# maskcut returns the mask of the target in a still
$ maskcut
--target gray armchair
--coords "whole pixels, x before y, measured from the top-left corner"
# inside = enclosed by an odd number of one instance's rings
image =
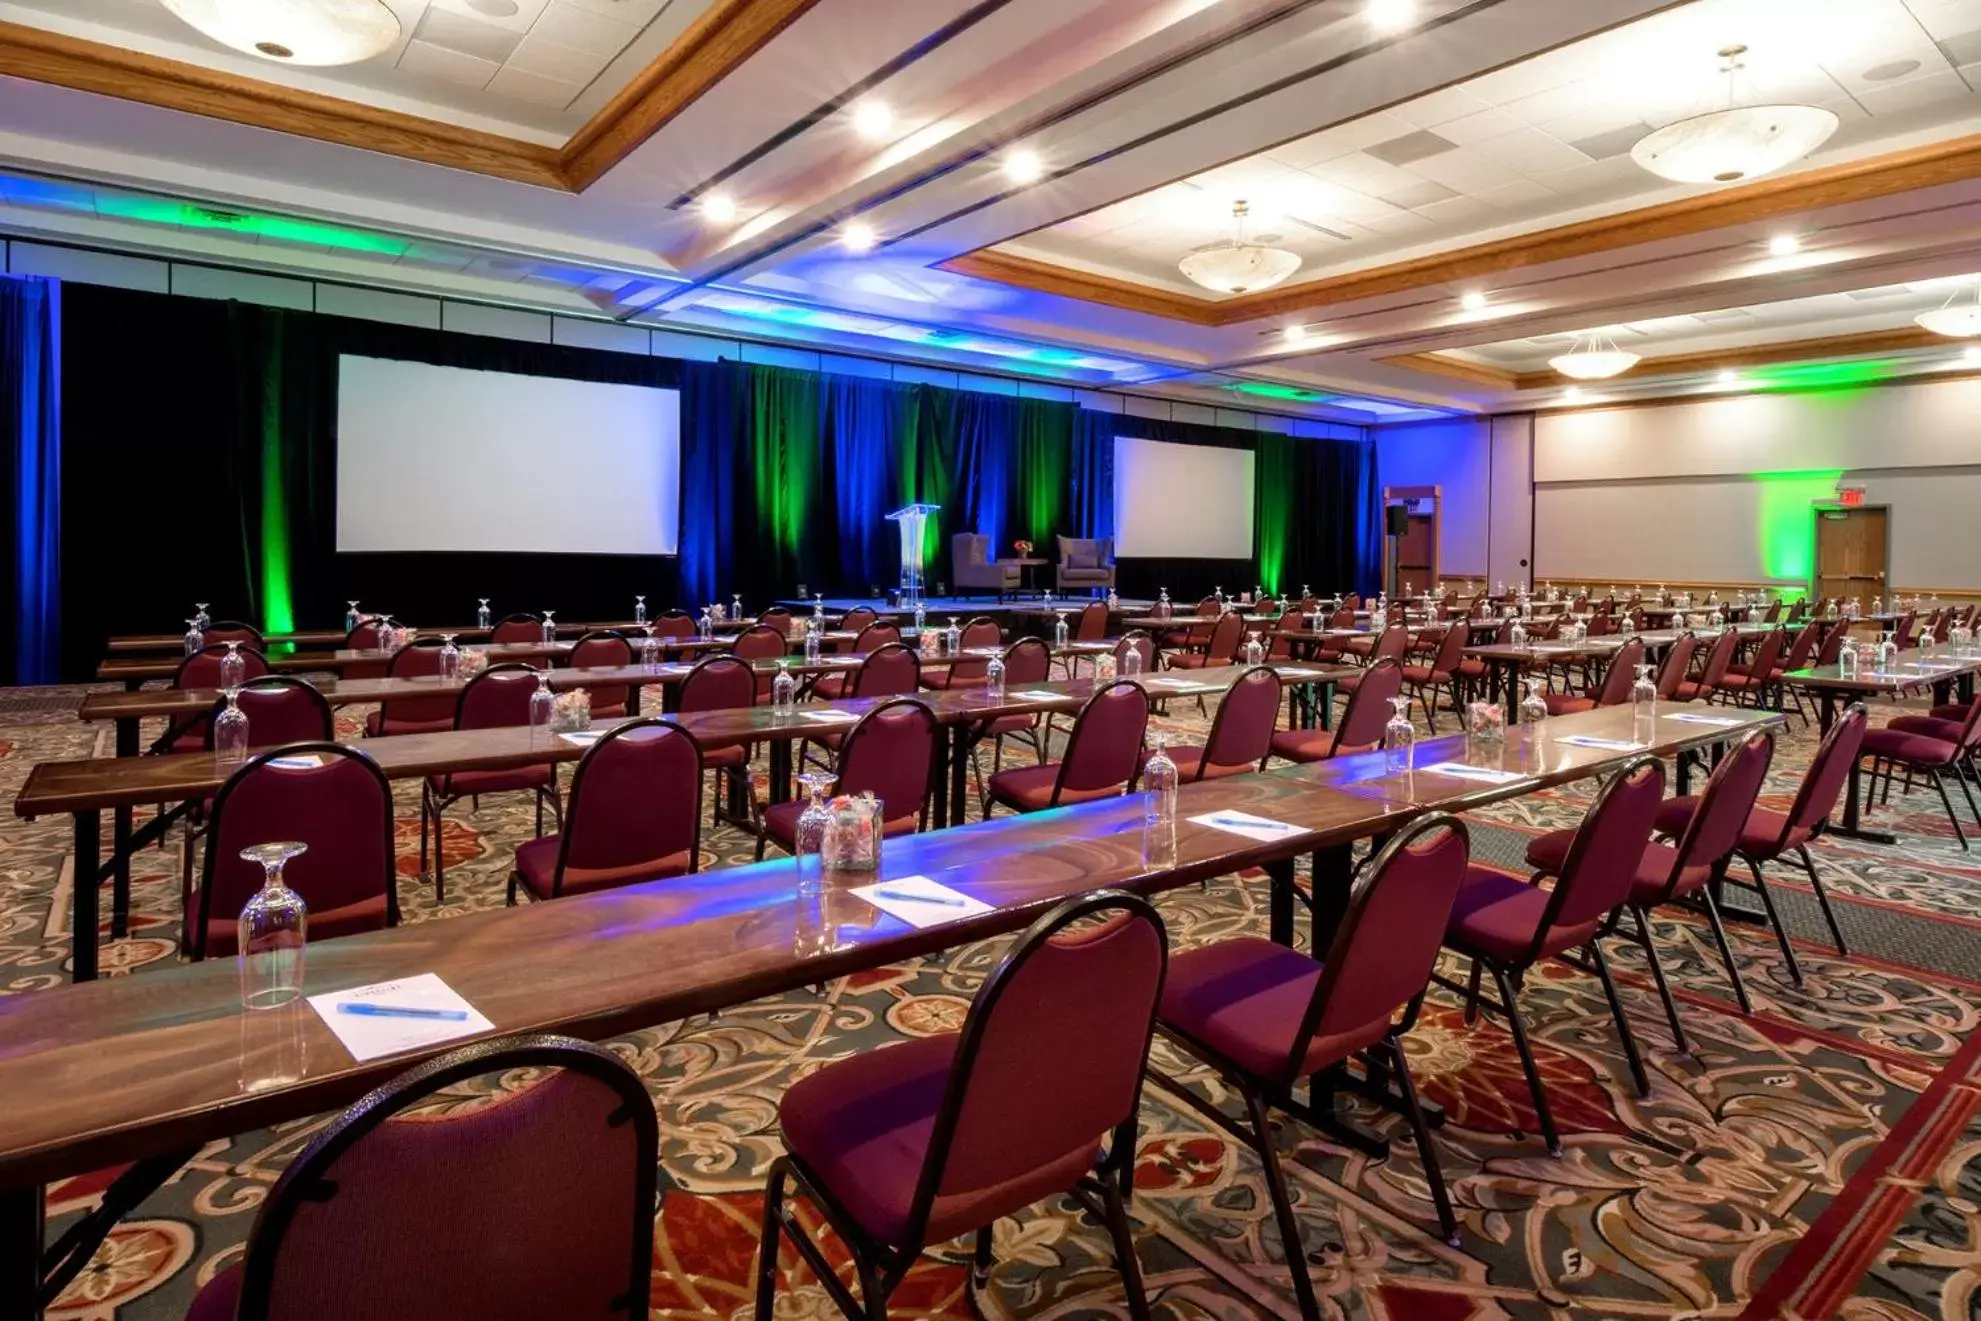
[[[1059,552],[1056,582],[1060,591],[1076,591],[1103,592],[1115,586],[1115,565],[1114,544],[1111,538],[1103,539],[1074,538],[1062,535],[1057,537]]]
[[[952,536],[952,583],[958,595],[974,590],[995,592],[1001,601],[1007,592],[1019,590],[1022,570],[1018,564],[990,559],[990,537],[973,533],[959,533]]]

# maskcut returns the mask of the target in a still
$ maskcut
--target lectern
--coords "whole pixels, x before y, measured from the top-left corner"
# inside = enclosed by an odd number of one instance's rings
[[[928,518],[938,512],[941,505],[918,503],[901,508],[885,516],[888,520],[897,522],[901,539],[901,560],[900,583],[902,604],[912,606],[922,599],[924,583],[925,530]]]

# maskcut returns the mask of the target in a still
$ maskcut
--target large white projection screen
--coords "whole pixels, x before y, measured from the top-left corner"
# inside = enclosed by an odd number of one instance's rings
[[[671,555],[677,552],[679,495],[679,393],[668,389],[436,366],[415,362],[346,356],[340,357],[337,452],[337,549],[341,552],[510,552]]]
[[[1254,455],[1250,450],[1178,444],[1116,436],[1114,455],[1116,550],[1117,557],[1151,557],[1251,559],[1253,554]]]

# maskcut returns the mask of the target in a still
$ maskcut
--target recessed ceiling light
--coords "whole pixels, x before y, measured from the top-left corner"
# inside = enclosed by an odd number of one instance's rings
[[[1488,299],[1484,293],[1476,290],[1464,292],[1460,300],[1462,309],[1469,312],[1476,312],[1485,310],[1488,305]]]
[[[1740,379],[1739,374],[1731,369],[1722,369],[1717,373],[1716,381],[1719,386],[1730,386],[1738,383]]]
[[[860,102],[854,109],[852,119],[856,131],[862,136],[870,140],[879,140],[885,138],[893,126],[894,118],[892,110],[885,102],[871,99]]]
[[[1286,342],[1295,344],[1303,342],[1307,336],[1307,331],[1304,325],[1287,325],[1282,333]]]
[[[279,62],[317,67],[358,63],[391,48],[401,36],[401,24],[395,13],[380,0],[321,0],[317,3],[270,3],[266,0],[163,0],[165,7],[189,25],[224,46]]]
[[[1004,172],[1011,181],[1020,184],[1029,184],[1039,179],[1043,172],[1043,165],[1038,153],[1030,149],[1020,148],[1010,153],[1004,160]]]
[[[1968,365],[1981,364],[1981,346],[1970,346],[1962,352],[1962,361]]]
[[[871,250],[877,242],[877,236],[872,226],[864,221],[855,219],[847,221],[840,229],[840,243],[849,250],[856,252],[865,252]]]
[[[1771,237],[1768,244],[1768,250],[1771,256],[1782,257],[1793,255],[1801,250],[1801,240],[1797,235],[1790,233],[1781,233]]]
[[[1572,404],[1579,403],[1583,397],[1583,392],[1579,387],[1569,386],[1562,393],[1561,398],[1564,403]]]
[[[1417,0],[1370,0],[1363,11],[1366,19],[1378,32],[1393,33],[1408,27],[1417,19]]]
[[[701,202],[701,209],[704,216],[715,223],[728,223],[735,218],[737,209],[734,200],[727,193],[713,192],[705,195]]]

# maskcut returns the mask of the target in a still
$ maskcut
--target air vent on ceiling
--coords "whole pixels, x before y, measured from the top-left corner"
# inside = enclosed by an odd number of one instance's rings
[[[1854,300],[1869,301],[1910,296],[1913,292],[1909,287],[1901,285],[1851,291],[1847,291],[1845,296]]]

